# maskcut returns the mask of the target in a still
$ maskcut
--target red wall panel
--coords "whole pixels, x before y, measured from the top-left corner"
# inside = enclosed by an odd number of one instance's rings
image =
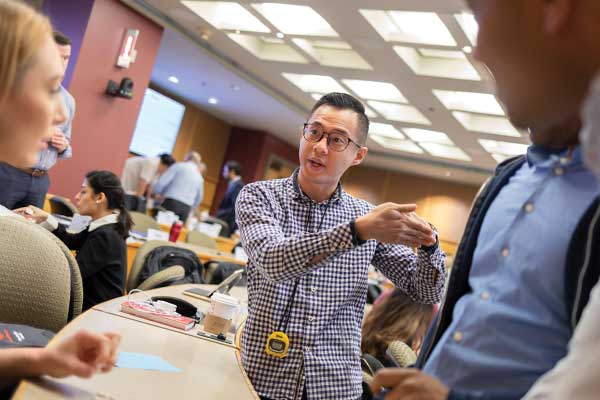
[[[50,193],[72,197],[79,187],[86,172],[95,169],[103,169],[110,170],[120,175],[124,162],[128,155],[129,146],[145,90],[147,88],[161,41],[163,28],[116,0],[96,0],[91,13],[69,90],[76,100],[77,108],[72,127],[72,139],[73,157],[68,160],[60,160],[50,173],[51,181]],[[136,44],[137,56],[136,61],[127,69],[118,68],[115,64],[126,28],[133,28],[141,30]],[[130,77],[134,82],[134,95],[132,100],[106,96],[104,92],[109,79],[120,82],[123,77]]]

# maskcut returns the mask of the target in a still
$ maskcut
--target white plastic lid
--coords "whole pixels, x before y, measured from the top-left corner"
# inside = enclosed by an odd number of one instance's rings
[[[214,301],[223,304],[231,306],[237,306],[239,303],[238,299],[234,297],[220,293],[216,292],[218,293],[214,293],[211,297],[211,301]]]

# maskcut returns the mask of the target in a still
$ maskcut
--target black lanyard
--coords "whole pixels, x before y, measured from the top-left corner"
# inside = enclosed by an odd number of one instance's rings
[[[287,328],[291,315],[291,310],[294,302],[297,289],[299,282],[301,278],[295,280],[291,295],[288,301],[284,310],[278,331],[285,332]],[[331,196],[327,202],[326,207],[315,233],[320,231],[326,215],[329,209],[332,197]],[[312,213],[312,206],[311,208],[311,215]]]

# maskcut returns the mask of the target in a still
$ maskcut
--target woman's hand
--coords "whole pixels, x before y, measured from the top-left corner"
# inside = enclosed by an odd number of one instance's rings
[[[32,221],[38,224],[42,223],[48,219],[49,213],[46,212],[32,205],[20,208],[19,208],[12,211],[20,215],[21,215],[28,220]]]

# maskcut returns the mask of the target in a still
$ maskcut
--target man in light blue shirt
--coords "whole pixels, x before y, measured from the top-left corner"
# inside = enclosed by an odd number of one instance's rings
[[[203,198],[204,180],[200,172],[202,162],[201,157],[197,152],[190,152],[186,157],[185,162],[180,162],[173,165],[156,181],[152,188],[155,196],[160,196],[163,200],[161,206],[170,211],[174,212],[182,222],[186,221],[191,211],[199,206]]]
[[[75,112],[75,101],[72,95],[61,85],[60,90],[68,116],[64,124],[56,128],[46,150],[40,151],[36,165],[23,169],[16,168],[7,164],[0,163],[0,185],[3,189],[0,193],[0,204],[11,209],[33,205],[42,209],[50,183],[48,172],[56,163],[58,159],[66,159],[71,158],[72,152],[70,144],[71,138],[71,127]],[[59,32],[54,32],[54,38],[60,53],[63,69],[63,73],[66,71],[71,53],[71,43],[68,37]]]

